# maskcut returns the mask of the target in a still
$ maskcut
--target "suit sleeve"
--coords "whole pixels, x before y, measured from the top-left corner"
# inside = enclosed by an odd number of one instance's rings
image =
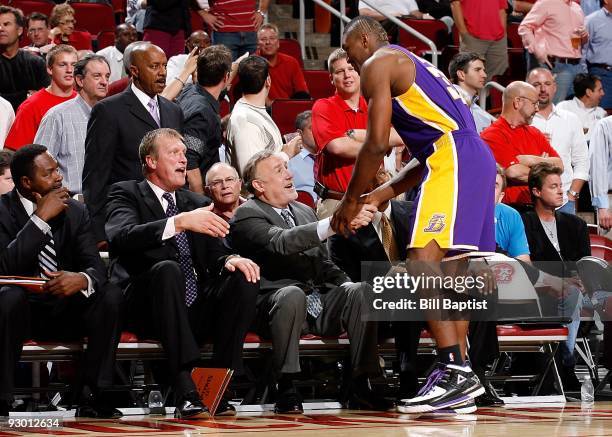
[[[106,275],[106,268],[100,256],[91,227],[91,223],[87,209],[83,207],[80,214],[78,230],[75,233],[76,238],[72,245],[75,252],[75,258],[78,264],[74,269],[76,272],[84,272],[91,278],[94,283],[94,288],[98,289],[107,282]]]
[[[50,236],[42,232],[38,226],[31,220],[28,220],[25,225],[15,236],[6,222],[3,219],[0,223],[0,275],[18,275],[27,276],[32,274],[34,260],[36,260],[39,252],[50,239]],[[7,220],[10,216],[9,211],[4,208],[0,208],[0,213]]]
[[[85,145],[85,152],[82,182],[84,199],[91,213],[92,226],[96,241],[102,241],[107,239],[104,231],[105,209],[112,164],[114,162],[115,148],[118,141],[118,130],[116,119],[111,113],[112,109],[103,103],[99,103],[93,107],[88,124]]]
[[[105,228],[111,250],[114,256],[130,254],[139,255],[144,251],[160,247],[167,243],[161,240],[167,220],[166,218],[142,224],[140,215],[136,208],[137,199],[131,192],[119,184],[115,184],[110,189],[108,197],[106,228]]]

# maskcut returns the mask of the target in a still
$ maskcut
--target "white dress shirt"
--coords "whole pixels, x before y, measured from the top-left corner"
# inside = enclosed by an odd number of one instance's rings
[[[159,109],[159,105],[158,96],[156,95],[152,98],[145,93],[139,89],[132,83],[131,85],[131,89],[141,103],[144,107],[147,112],[150,113],[149,104],[150,101],[153,100],[156,102],[156,110],[159,120],[161,120]]]
[[[612,115],[601,120],[594,126],[591,138],[589,151],[591,166],[591,175],[590,186],[593,206],[597,208],[609,208],[608,193],[612,188]]]
[[[328,217],[317,222],[317,234],[320,241],[324,241],[328,238],[335,234],[335,232],[331,227],[331,217]],[[274,210],[284,219],[281,214],[284,209],[288,210],[292,217],[295,225],[298,226],[294,215],[292,211],[288,208],[279,208],[273,207]]]
[[[581,123],[577,116],[571,112],[560,109],[553,104],[553,110],[547,119],[540,112],[536,113],[531,124],[537,128],[550,138],[550,143],[563,161],[564,171],[561,177],[563,188],[563,200],[564,204],[568,201],[567,194],[573,180],[578,179],[587,181],[589,177],[589,165],[588,150]]]
[[[24,197],[17,191],[20,200],[27,214],[35,225],[45,234],[52,236],[51,228],[48,223],[41,219],[41,218],[34,214],[37,205],[32,202],[28,199]],[[78,272],[85,276],[88,284],[86,289],[80,290],[82,294],[86,297],[91,296],[95,291],[92,280],[88,274],[84,272]]]
[[[599,106],[591,108],[587,108],[580,99],[575,97],[571,100],[563,101],[557,104],[557,108],[569,111],[577,115],[582,124],[587,142],[590,141],[591,132],[596,123],[607,116],[607,112]]]
[[[159,187],[147,179],[146,181],[153,191],[163,209],[165,213],[169,205],[167,200],[162,197],[167,191]],[[177,234],[175,227],[175,216],[168,218],[162,236],[162,241],[169,239],[173,237]],[[176,206],[176,197],[175,192],[169,192],[173,199]]]

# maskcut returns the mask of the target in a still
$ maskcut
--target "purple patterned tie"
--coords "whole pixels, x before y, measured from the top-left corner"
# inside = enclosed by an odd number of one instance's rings
[[[158,127],[161,127],[160,120],[159,112],[158,111],[158,107],[156,99],[151,99],[148,104],[149,111],[151,115],[155,121]]]
[[[187,236],[184,232],[179,232],[174,237],[179,254],[179,264],[184,275],[185,281],[185,288],[186,292],[185,299],[187,307],[190,307],[196,299],[198,292],[198,288],[193,265],[189,243]],[[166,217],[173,217],[179,213],[171,193],[164,193],[162,197],[164,199],[168,202],[168,207],[166,211]]]

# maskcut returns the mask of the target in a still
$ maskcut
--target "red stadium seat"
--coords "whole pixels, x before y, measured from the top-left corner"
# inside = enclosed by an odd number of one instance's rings
[[[78,28],[86,30],[91,34],[96,35],[102,31],[113,31],[115,28],[115,20],[113,8],[108,2],[77,2],[73,1],[69,3],[74,9]]]
[[[23,13],[26,17],[35,12],[39,12],[43,13],[48,16],[50,15],[51,11],[55,5],[55,3],[51,1],[43,0],[14,0],[8,4],[11,5],[9,6],[21,9]],[[26,33],[25,30],[24,28],[24,33]]]
[[[195,11],[194,10],[190,10],[191,25],[192,31],[203,30],[205,30],[205,27],[204,22],[200,15]]]
[[[109,84],[108,92],[107,97],[123,92],[127,87],[129,82],[129,78],[125,77],[120,79]]]
[[[272,117],[274,121],[283,135],[295,131],[295,119],[298,114],[306,110],[312,110],[313,100],[303,100],[281,99],[277,99],[272,104],[271,111]]]
[[[112,0],[112,5],[115,16],[118,18],[117,22],[121,23],[123,22],[127,12],[127,1],[125,0]]]
[[[97,38],[97,49],[100,50],[106,47],[113,46],[115,43],[115,33],[114,31],[110,31],[106,30],[108,31],[103,31],[99,33],[98,34],[96,40]]]
[[[439,53],[447,46],[449,42],[448,27],[442,21],[436,20],[402,19],[402,21],[433,41],[436,45]],[[398,39],[398,44],[406,48],[410,47],[414,47],[414,53],[420,56],[431,50],[429,46],[409,33],[400,29]]]
[[[318,99],[332,96],[335,92],[335,88],[331,82],[330,75],[327,70],[304,70],[304,75],[308,88],[310,94],[313,99]]]
[[[280,52],[291,56],[298,60],[302,69],[304,68],[304,65],[302,57],[301,47],[299,42],[293,39],[280,39],[279,42],[280,47],[279,50]]]

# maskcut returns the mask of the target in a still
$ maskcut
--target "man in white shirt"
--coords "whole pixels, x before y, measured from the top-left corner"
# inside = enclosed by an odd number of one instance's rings
[[[597,211],[597,218],[599,226],[606,230],[612,229],[612,213],[610,210],[610,203],[612,187],[612,116],[609,116],[597,122],[592,131],[589,153],[591,166],[591,173],[590,186],[593,206]]]
[[[451,82],[455,84],[455,88],[459,91],[468,105],[476,123],[477,132],[479,133],[490,125],[496,119],[493,116],[479,106],[478,101],[479,93],[483,89],[486,82],[487,75],[483,57],[474,52],[462,52],[454,56],[449,65],[449,74]]]
[[[531,124],[539,129],[548,139],[552,147],[557,151],[563,162],[564,170],[561,178],[563,186],[563,204],[558,211],[574,214],[576,210],[575,203],[583,186],[589,175],[588,150],[581,123],[577,116],[571,112],[560,109],[552,103],[552,99],[556,92],[556,81],[549,69],[542,68],[535,68],[528,73],[527,82],[536,88],[538,92],[539,111],[535,115]]]
[[[606,117],[607,113],[603,108],[599,106],[602,99],[605,94],[600,77],[591,74],[577,74],[573,83],[575,97],[571,100],[567,100],[559,103],[557,107],[571,112],[577,115],[583,125],[583,129],[587,142],[590,141],[591,130],[598,121]]]
[[[192,33],[185,43],[187,53],[173,56],[168,60],[167,69],[167,75],[166,80],[168,85],[173,80],[178,77],[183,70],[187,59],[190,53],[197,47],[200,52],[211,45],[211,41],[209,36],[204,30],[199,30]],[[184,83],[193,83],[191,75],[190,75]]]
[[[4,141],[10,129],[15,118],[15,113],[12,106],[9,101],[1,97],[0,98],[0,149],[4,148]]]
[[[289,160],[301,150],[302,144],[302,136],[297,136],[287,143],[283,145],[283,139],[278,128],[266,110],[265,104],[271,85],[271,79],[269,75],[269,64],[265,59],[259,56],[250,56],[240,62],[238,69],[238,74],[243,93],[243,97],[237,101],[230,116],[227,131],[228,144],[232,157],[232,164],[242,176],[245,167],[250,158],[258,152],[267,149],[277,152],[284,152]]]
[[[123,57],[125,49],[128,45],[136,41],[138,36],[136,29],[132,24],[119,24],[115,30],[115,46],[109,46],[98,51],[97,54],[104,56],[110,65],[111,71],[110,81],[113,82],[126,76],[123,60]]]

